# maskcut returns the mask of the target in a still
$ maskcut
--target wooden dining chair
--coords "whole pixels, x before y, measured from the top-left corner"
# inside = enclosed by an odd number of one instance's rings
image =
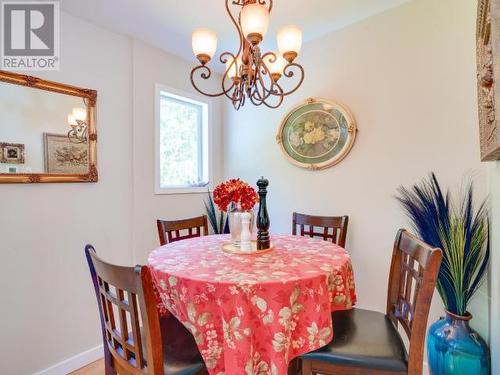
[[[318,374],[329,375],[362,375],[369,374],[378,375],[401,374],[422,375],[424,345],[429,309],[440,267],[442,256],[441,250],[431,247],[404,230],[399,230],[395,241],[389,278],[388,293],[386,313],[357,309],[332,313],[334,339],[326,346],[302,356],[302,375]],[[408,353],[398,330],[398,323],[402,328],[409,341]]]
[[[204,236],[208,235],[208,224],[206,214],[201,216],[187,219],[169,221],[157,219],[157,223],[158,233],[161,246],[173,242],[190,238]]]
[[[340,246],[345,248],[348,224],[348,216],[335,217],[321,216],[314,216],[302,214],[294,212],[292,220],[292,234],[297,236],[297,226],[300,226],[300,236],[321,237],[326,241],[330,240]],[[321,228],[322,232],[315,232],[315,228]],[[310,230],[305,230],[307,225]]]
[[[160,320],[156,305],[151,273],[147,266],[125,267],[107,263],[100,259],[91,245],[87,245],[85,251],[98,303],[104,347],[105,375],[164,375],[184,375],[207,374],[205,367],[192,336],[174,316],[170,315]]]

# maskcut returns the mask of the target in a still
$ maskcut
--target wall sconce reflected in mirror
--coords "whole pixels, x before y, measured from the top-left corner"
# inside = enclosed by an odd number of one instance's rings
[[[68,137],[71,142],[76,143],[87,143],[87,133],[88,129],[87,122],[87,110],[84,108],[73,108],[72,113],[68,115],[68,123],[71,128],[68,133]]]

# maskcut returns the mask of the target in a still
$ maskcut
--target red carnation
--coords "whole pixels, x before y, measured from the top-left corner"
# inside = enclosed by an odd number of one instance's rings
[[[218,207],[220,211],[226,212],[230,203],[240,204],[243,210],[251,210],[259,200],[258,194],[256,192],[249,184],[239,179],[231,179],[218,185],[213,192],[214,202]]]

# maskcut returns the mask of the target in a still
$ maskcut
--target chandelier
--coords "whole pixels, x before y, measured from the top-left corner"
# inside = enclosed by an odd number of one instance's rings
[[[67,136],[72,143],[86,143],[87,141],[88,124],[87,123],[87,110],[84,108],[73,108],[72,113],[68,115],[68,125],[71,126]]]
[[[239,40],[239,47],[236,53],[226,52],[221,53],[219,57],[220,63],[225,64],[225,70],[221,80],[221,92],[207,92],[198,86],[205,80],[209,80],[212,76],[212,71],[207,65],[215,54],[217,47],[217,37],[215,33],[207,29],[201,28],[194,31],[192,37],[192,44],[193,52],[201,64],[191,70],[191,82],[196,90],[202,94],[211,97],[216,97],[224,95],[232,101],[233,106],[237,110],[244,105],[247,99],[256,106],[264,105],[270,108],[276,108],[281,105],[285,97],[295,92],[300,86],[304,79],[304,70],[302,66],[294,62],[298,55],[302,44],[302,31],[294,26],[288,26],[281,29],[277,36],[279,53],[275,52],[261,52],[260,44],[263,40],[268,29],[270,13],[273,5],[273,0],[226,0],[226,10],[237,31]],[[285,77],[292,80],[283,87]]]

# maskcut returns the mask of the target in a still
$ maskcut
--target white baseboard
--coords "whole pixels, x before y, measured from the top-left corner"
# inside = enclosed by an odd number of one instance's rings
[[[101,358],[103,358],[104,354],[103,349],[103,344],[76,355],[52,366],[33,375],[64,375],[81,368]]]

